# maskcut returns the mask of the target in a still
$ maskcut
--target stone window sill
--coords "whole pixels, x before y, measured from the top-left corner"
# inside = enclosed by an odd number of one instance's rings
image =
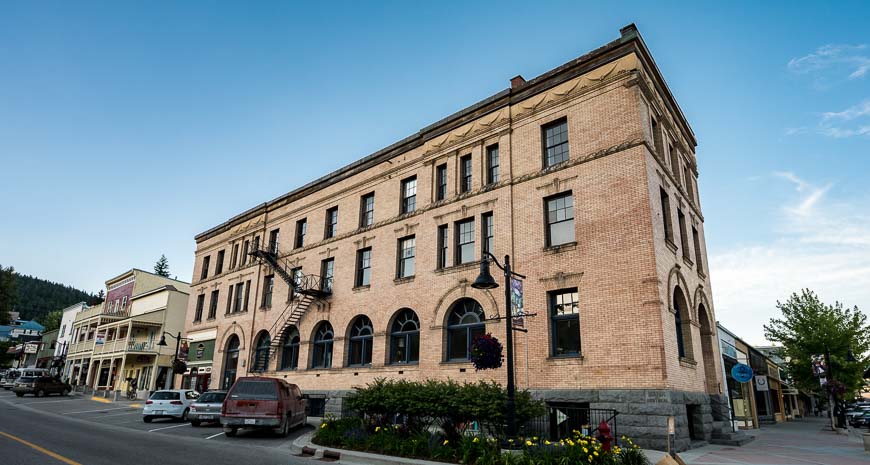
[[[706,280],[707,276],[705,272],[702,270],[700,266],[697,269],[697,273],[702,280]]]
[[[371,286],[369,285],[364,285],[360,286],[357,286],[353,288],[352,287],[352,291],[356,293],[363,292],[370,290]]]
[[[668,248],[675,254],[677,253],[678,249],[677,245],[673,243],[671,239],[666,238],[665,243]]]
[[[415,277],[413,276],[408,276],[410,277],[397,278],[393,280],[394,284],[399,285],[400,285],[413,282]]]
[[[584,354],[580,353],[581,354],[563,355],[552,355],[547,358],[547,361],[552,362],[558,362],[562,361],[567,362],[579,362],[585,360]]]
[[[679,359],[681,367],[682,366],[688,368],[694,368],[697,366],[697,362],[693,360],[686,357],[680,357]]]
[[[225,317],[233,317],[241,315],[247,314],[247,310],[241,310],[243,311],[233,312],[232,312],[225,314]]]
[[[572,242],[551,246],[544,247],[542,251],[545,254],[555,254],[575,250],[577,247],[577,241],[572,241]]]
[[[446,267],[434,270],[436,274],[447,274],[473,269],[479,266],[479,262],[477,261],[470,262]]]
[[[687,266],[692,267],[693,265],[693,261],[688,257],[684,255],[683,257],[683,261]]]

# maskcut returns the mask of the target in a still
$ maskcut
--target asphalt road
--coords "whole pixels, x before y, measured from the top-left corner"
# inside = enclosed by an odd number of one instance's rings
[[[190,424],[160,419],[146,425],[141,418],[141,402],[101,403],[82,396],[36,398],[28,396],[19,399],[11,391],[0,390],[0,464],[7,465],[63,464],[72,465],[128,464],[157,465],[184,465],[205,464],[209,465],[270,464],[314,464],[313,460],[291,456],[289,446],[293,439],[307,429],[295,429],[288,438],[280,438],[268,432],[242,432],[235,438],[227,438],[218,425],[194,428]]]

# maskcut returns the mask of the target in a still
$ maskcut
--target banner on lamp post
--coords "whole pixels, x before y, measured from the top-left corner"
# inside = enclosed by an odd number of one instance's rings
[[[524,324],[525,314],[523,304],[523,282],[519,279],[511,278],[511,315],[513,319],[512,323],[514,327],[520,328],[524,328]]]

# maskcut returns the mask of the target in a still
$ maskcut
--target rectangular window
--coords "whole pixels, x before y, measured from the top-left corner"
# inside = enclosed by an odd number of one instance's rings
[[[683,214],[682,210],[678,208],[677,210],[678,214],[678,219],[681,237],[682,252],[684,259],[691,261],[689,250],[689,245],[687,232],[685,215]]]
[[[290,270],[290,275],[296,288],[302,285],[302,267],[297,267]]]
[[[215,290],[211,292],[210,305],[208,315],[208,319],[211,320],[216,318],[216,314],[218,303],[219,294],[219,290]]]
[[[331,208],[327,210],[326,214],[325,231],[324,238],[326,239],[334,237],[337,233],[338,215],[338,206]]]
[[[651,118],[651,130],[654,148],[657,153],[662,157],[661,135],[658,126],[658,124],[655,118]]]
[[[694,197],[693,180],[692,182],[693,177],[689,168],[687,164],[684,169],[684,180],[686,192],[690,202],[694,203]]]
[[[660,193],[663,222],[666,240],[673,244],[674,242],[672,223],[672,219],[670,215],[670,206],[669,197],[664,188],[660,187]]]
[[[410,236],[405,238],[399,239],[398,244],[398,257],[397,278],[405,278],[414,276],[415,272],[415,236]]]
[[[239,244],[237,243],[233,245],[230,269],[235,269],[238,263],[239,248]]]
[[[472,187],[472,158],[471,153],[460,158],[460,193],[465,193],[471,191]]]
[[[570,192],[545,199],[546,211],[547,237],[547,247],[556,246],[573,242],[575,239],[573,207],[573,196]]]
[[[280,229],[275,229],[269,232],[269,252],[276,255],[278,254],[278,245]]]
[[[492,211],[481,215],[482,224],[481,228],[482,232],[482,248],[483,252],[494,253],[494,236],[493,215]]]
[[[401,196],[402,200],[401,205],[401,213],[404,214],[416,211],[416,201],[417,179],[415,175],[402,181],[401,184]]]
[[[237,313],[243,310],[242,306],[244,301],[244,284],[240,282],[240,283],[236,284],[235,295],[235,301],[233,311],[233,313]]]
[[[680,170],[679,155],[675,149],[672,144],[668,144],[668,148],[671,164],[671,170],[674,177],[677,183],[680,184]]]
[[[551,321],[552,341],[552,353],[553,357],[576,355],[580,354],[581,348],[579,309],[577,288],[549,292],[549,301]]]
[[[247,280],[245,283],[244,305],[243,309],[244,311],[248,311],[249,307],[249,301],[251,286],[251,280]]]
[[[330,258],[321,261],[321,290],[327,292],[332,292],[333,288],[334,276],[334,258]]]
[[[225,314],[229,315],[232,311],[233,297],[233,292],[234,286],[230,285],[228,289],[227,296],[227,303],[226,307]]]
[[[375,197],[374,193],[370,193],[361,197],[360,216],[360,227],[362,228],[370,226],[374,223],[374,203]]]
[[[475,261],[474,244],[475,236],[474,229],[474,219],[469,219],[455,223],[455,234],[456,240],[455,264],[459,265]]]
[[[272,306],[272,299],[274,284],[274,275],[269,275],[264,277],[262,301],[261,308],[268,308]]]
[[[566,161],[569,159],[569,149],[567,120],[563,119],[544,126],[542,128],[544,147],[544,169]]]
[[[698,272],[703,272],[702,260],[700,242],[699,234],[696,228],[694,226],[692,227],[693,243],[695,251],[695,259]]]
[[[436,167],[436,201],[445,200],[447,193],[447,164],[443,164]]]
[[[307,228],[307,219],[304,218],[296,222],[296,227],[294,243],[294,248],[300,248],[304,246],[305,237]]]
[[[357,251],[355,286],[357,287],[370,285],[371,271],[371,258],[372,248],[366,248]]]
[[[260,250],[260,238],[259,236],[255,236],[253,240],[252,247],[250,251],[248,252],[254,252]]]
[[[449,238],[448,233],[448,227],[446,224],[438,226],[438,236],[437,240],[438,250],[437,265],[439,269],[448,267]]]
[[[498,171],[499,167],[499,146],[497,144],[487,147],[486,151],[487,173],[487,184],[493,184],[499,181]]]
[[[243,244],[242,251],[241,262],[241,266],[242,266],[246,265],[249,252],[250,242],[251,241],[245,240]]]
[[[225,254],[225,250],[220,250],[217,255],[215,271],[215,275],[218,275],[222,273],[223,269]]]
[[[197,299],[195,311],[194,322],[199,322],[202,320],[202,316],[204,304],[205,294],[201,294],[197,296]]]
[[[207,278],[210,264],[210,256],[206,256],[203,258],[202,265],[201,275],[200,279],[203,280]]]

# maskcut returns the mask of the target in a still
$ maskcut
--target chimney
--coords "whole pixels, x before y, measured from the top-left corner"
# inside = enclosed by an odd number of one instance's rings
[[[520,75],[518,75],[510,79],[511,87],[511,89],[515,89],[521,86],[526,82],[524,78]]]

